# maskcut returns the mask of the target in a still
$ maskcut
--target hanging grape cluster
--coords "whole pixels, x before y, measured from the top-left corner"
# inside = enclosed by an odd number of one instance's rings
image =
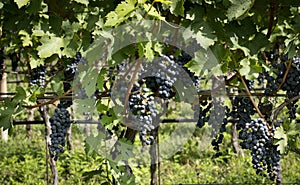
[[[144,143],[151,144],[154,138],[151,133],[158,125],[160,117],[167,108],[170,101],[176,95],[176,91],[174,87],[177,82],[180,80],[183,86],[194,85],[189,81],[193,80],[195,87],[196,85],[198,89],[200,85],[200,78],[197,77],[184,66],[191,58],[188,54],[182,54],[176,57],[172,55],[162,55],[158,61],[156,60],[152,62],[142,63],[138,75],[138,80],[133,83],[129,90],[127,90],[128,84],[123,79],[119,84],[119,88],[120,92],[126,92],[119,95],[119,97],[126,107],[126,93],[129,92],[128,103],[130,120],[134,120],[132,124],[140,133],[140,140]],[[119,71],[127,68],[126,62],[117,65],[117,69],[110,67],[108,77],[114,81],[116,79],[114,74]],[[177,78],[185,76],[187,72],[190,78]]]
[[[66,142],[66,138],[67,132],[70,127],[71,123],[70,118],[70,114],[68,110],[59,105],[58,108],[55,109],[54,115],[50,118],[51,132],[50,136],[51,140],[50,151],[50,157],[54,159],[55,160],[57,160],[59,156],[59,154],[64,152],[64,147]]]
[[[41,87],[44,88],[46,77],[46,67],[44,65],[40,65],[35,68],[34,68],[30,71],[29,80],[29,85],[32,86],[36,85]]]
[[[55,110],[54,114],[50,119],[51,128],[51,132],[52,132],[50,136],[51,140],[50,151],[50,157],[54,159],[54,160],[58,160],[59,154],[64,152],[64,147],[66,142],[66,138],[67,132],[71,125],[70,116],[70,112],[66,109],[72,105],[72,99],[68,98],[61,98],[60,102]],[[64,91],[66,92],[71,89],[71,84],[78,70],[77,68],[79,63],[79,62],[83,61],[81,54],[78,52],[75,59],[72,59],[70,64],[67,64],[67,65],[64,71],[64,81],[63,85],[64,87]]]
[[[275,74],[273,75],[266,71],[261,72],[259,78],[261,83],[266,82],[266,86],[265,93],[268,95],[273,95],[280,89],[287,92],[286,93],[287,100],[299,95],[300,91],[300,59],[297,55],[290,60],[287,60],[287,55],[280,55],[274,51],[268,53],[268,59],[271,63],[272,70]],[[296,110],[298,106],[295,101],[291,101],[287,107],[289,111],[289,116],[290,120],[296,119]]]
[[[265,171],[268,173],[269,178],[273,181],[277,180],[280,184],[278,177],[278,174],[280,170],[280,154],[277,148],[272,139],[274,135],[275,129],[269,129],[267,125],[263,119],[259,118],[253,120],[250,122],[245,124],[245,126],[239,133],[239,138],[243,141],[239,144],[245,149],[249,149],[251,152],[253,168],[256,169],[256,173],[263,176],[266,176]]]

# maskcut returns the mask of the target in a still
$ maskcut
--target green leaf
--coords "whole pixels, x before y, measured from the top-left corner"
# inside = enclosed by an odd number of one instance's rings
[[[32,69],[35,68],[40,65],[44,65],[44,60],[40,59],[36,54],[37,53],[31,53],[29,54],[30,58],[30,65]]]
[[[152,42],[147,42],[144,48],[144,54],[146,58],[150,61],[152,61],[154,58],[154,53],[152,47]]]
[[[94,94],[96,85],[97,84],[98,74],[98,70],[95,68],[90,68],[86,73],[86,74],[82,80],[82,86],[86,93],[88,97],[90,97]]]
[[[174,3],[172,1],[164,0],[155,0],[155,2],[160,2],[160,3],[168,5]]]
[[[8,129],[12,127],[12,118],[13,110],[8,110],[4,111],[0,110],[0,118],[1,122],[0,125],[0,129],[2,126],[3,130],[4,130]]]
[[[20,8],[28,4],[29,0],[15,0],[13,1],[17,4],[18,8]]]
[[[31,0],[30,4],[27,8],[27,9],[29,13],[30,14],[31,14],[35,15],[39,13],[39,12],[42,8],[42,4],[43,0]]]
[[[83,4],[86,6],[88,6],[89,2],[88,0],[74,0],[75,2]]]
[[[105,76],[106,72],[107,72],[105,68],[103,68],[100,70],[100,74],[99,72],[97,80],[97,86],[96,84],[97,88],[101,91],[104,91],[105,89],[104,90]]]
[[[33,88],[33,92],[32,92],[30,97],[29,98],[30,101],[32,102],[36,102],[38,97],[43,95],[44,93],[44,89],[42,89],[42,88],[35,85],[36,86],[31,87]]]
[[[279,127],[275,132],[274,138],[280,140],[275,143],[278,144],[278,148],[277,148],[280,152],[282,154],[284,153],[286,146],[287,148],[288,142],[288,138],[286,134],[285,133],[284,129],[281,127]]]
[[[241,60],[240,63],[240,64],[242,68],[239,70],[240,74],[244,76],[244,75],[248,75],[248,74],[250,71],[250,60],[247,58],[245,58]]]
[[[124,21],[125,20],[127,15],[132,12],[135,8],[136,0],[125,0],[127,1],[123,1],[116,7],[115,11],[108,13],[106,17],[107,19],[104,25],[107,26],[114,26]]]
[[[3,105],[0,109],[0,121],[1,119],[0,125],[0,129],[1,127],[5,130],[8,129],[12,127],[12,117],[16,107],[17,107],[17,103],[13,102],[8,98],[7,97],[4,101]]]
[[[58,94],[58,95],[62,95],[64,92],[62,78],[62,73],[57,73],[59,74],[55,76],[51,82],[51,86],[52,90]]]
[[[179,16],[177,15],[184,16],[184,0],[172,0],[174,1],[170,3],[170,10],[174,15]]]
[[[75,108],[76,106],[75,112],[76,110],[76,114],[81,115],[85,112],[93,112],[95,108],[95,100],[93,99],[75,99],[74,102]]]
[[[149,15],[156,18],[160,20],[164,20],[166,19],[162,16],[161,15],[156,9],[149,4],[144,4],[144,8],[145,10],[148,14]]]
[[[235,50],[239,49],[242,50],[245,56],[249,56],[250,54],[250,50],[246,47],[242,46],[238,43],[238,39],[239,39],[236,35],[232,37],[230,37],[230,39],[233,45],[231,48],[231,49]]]
[[[21,36],[20,40],[21,38],[23,47],[30,46],[34,45],[33,44],[31,40],[31,38],[29,34],[24,30],[20,30],[19,33],[20,37]]]
[[[200,75],[203,70],[205,65],[208,60],[208,58],[205,52],[199,51],[195,53],[195,58],[196,59],[192,60],[185,65],[189,70],[197,75]]]
[[[59,54],[57,55],[61,56],[61,48],[63,48],[65,46],[64,41],[62,38],[51,36],[43,36],[41,39],[41,41],[42,45],[37,47],[38,53],[38,54],[41,58],[45,58],[49,57],[54,54]]]
[[[204,49],[208,49],[210,45],[211,47],[214,43],[215,42],[214,39],[208,38],[203,32],[199,31],[198,30],[197,34],[194,34],[193,37],[194,38],[196,39],[197,43],[201,45]]]
[[[21,102],[21,101],[26,99],[26,92],[23,87],[19,86],[17,86],[16,89],[16,93],[13,98],[13,102],[15,102],[17,104]]]
[[[238,19],[239,18],[249,11],[251,7],[252,7],[255,0],[230,0],[232,4],[227,11],[227,16],[230,21],[234,19]]]

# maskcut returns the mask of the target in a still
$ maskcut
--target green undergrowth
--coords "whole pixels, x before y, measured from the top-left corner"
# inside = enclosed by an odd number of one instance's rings
[[[236,184],[245,184],[249,183],[254,184],[270,184],[271,182],[266,178],[256,175],[255,171],[251,166],[251,159],[249,153],[245,152],[243,157],[236,155],[230,147],[223,147],[223,156],[216,158],[213,157],[214,151],[209,147],[204,150],[200,148],[199,137],[196,135],[187,142],[182,149],[170,158],[161,160],[159,177],[162,184]],[[13,185],[42,184],[46,184],[46,160],[45,151],[44,128],[41,126],[33,126],[33,134],[31,139],[26,138],[25,128],[21,126],[14,127],[8,142],[0,141],[0,146],[1,150],[0,155],[0,185],[13,184]],[[74,127],[73,131],[74,155],[67,151],[60,157],[57,163],[60,184],[68,185],[81,184],[101,184],[107,181],[106,178],[109,172],[104,169],[98,171],[100,174],[91,175],[90,178],[85,178],[87,173],[99,169],[104,160],[101,156],[93,155],[86,155],[84,148],[83,136]],[[284,183],[293,183],[300,182],[300,156],[294,153],[290,153],[282,158],[283,179]],[[145,162],[138,166],[131,166],[135,177],[136,184],[150,184],[150,167]],[[227,134],[224,145],[228,145],[230,140]],[[51,171],[48,167],[49,178],[51,178]],[[162,134],[161,139],[165,138]]]

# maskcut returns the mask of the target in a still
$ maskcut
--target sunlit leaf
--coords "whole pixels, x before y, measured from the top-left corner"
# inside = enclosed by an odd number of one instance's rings
[[[61,53],[61,50],[64,46],[64,41],[63,39],[58,37],[53,37],[45,36],[41,38],[41,41],[42,45],[38,47],[37,46],[38,54],[41,58],[45,58],[49,57],[54,54],[58,54],[60,57]]]
[[[20,8],[26,5],[27,5],[30,0],[15,0],[13,1],[17,4],[18,8]]]
[[[254,2],[254,0],[230,0],[232,4],[230,7],[227,11],[227,16],[229,20],[237,19],[238,18],[245,14],[252,6]]]

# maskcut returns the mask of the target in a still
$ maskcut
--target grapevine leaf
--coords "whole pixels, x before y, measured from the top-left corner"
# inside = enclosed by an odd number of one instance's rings
[[[2,126],[3,130],[9,129],[12,125],[12,118],[13,110],[0,110],[0,119],[1,121],[0,125],[0,129]]]
[[[247,75],[248,75],[248,74],[250,71],[250,60],[247,58],[245,58],[241,60],[240,64],[242,67],[239,71],[241,75],[244,75],[242,76]]]
[[[177,15],[184,16],[184,0],[176,0],[170,3],[170,10],[174,15],[179,16]]]
[[[58,95],[62,95],[64,92],[62,80],[62,73],[59,73],[59,74],[55,76],[51,82],[51,86],[52,90],[58,94]]]
[[[62,38],[56,37],[43,36],[41,39],[41,41],[42,45],[37,47],[38,53],[38,54],[41,58],[45,58],[49,57],[54,54],[58,54],[60,57],[61,53],[61,48],[65,47],[64,46],[64,40]]]
[[[227,16],[230,21],[234,19],[237,19],[244,15],[244,14],[248,12],[248,11],[252,6],[254,2],[254,0],[230,0],[232,4],[227,11]]]
[[[17,106],[17,104],[13,102],[8,98],[6,98],[3,105],[0,109],[0,121],[1,119],[0,125],[0,129],[1,127],[5,130],[11,128],[12,124],[12,118],[14,111]]]
[[[282,154],[284,153],[286,146],[287,148],[288,142],[288,138],[283,128],[282,127],[278,128],[275,132],[274,138],[280,140],[275,143],[278,145],[278,148],[277,148],[280,152]]]
[[[36,102],[38,97],[42,95],[43,95],[43,89],[42,88],[35,85],[36,86],[31,87],[34,88],[33,92],[32,92],[30,97],[29,98],[30,101],[32,102]]]
[[[197,43],[201,45],[204,49],[208,49],[208,47],[213,45],[215,41],[213,40],[215,39],[208,38],[203,32],[199,31],[198,30],[197,35],[196,33],[193,37],[196,39]]]
[[[260,33],[255,33],[255,35],[254,39],[250,41],[248,48],[249,48],[252,55],[255,55],[257,53],[268,44],[269,44],[268,40],[264,34]]]
[[[114,26],[120,22],[120,18],[119,20],[118,16],[116,12],[111,12],[106,15],[107,20],[104,25],[107,26]]]
[[[19,33],[20,37],[21,35],[20,39],[22,40],[22,44],[24,47],[28,46],[32,46],[33,44],[31,40],[31,38],[29,34],[24,30],[20,30]]]
[[[154,58],[154,53],[152,49],[152,42],[147,42],[144,48],[144,54],[146,58],[150,61],[152,61]]]
[[[116,7],[115,11],[108,13],[106,17],[107,19],[104,25],[107,26],[114,26],[124,21],[127,15],[132,12],[135,8],[136,0],[127,0],[122,2]]]
[[[30,14],[34,14],[34,15],[38,14],[41,8],[42,8],[42,4],[43,0],[32,0],[30,3],[30,4],[27,9]]]
[[[89,148],[85,148],[87,149],[86,152],[89,153],[93,152],[94,150],[97,151],[98,151],[99,147],[99,144],[104,138],[105,137],[104,134],[99,134],[102,132],[98,132],[100,133],[96,136],[91,135],[87,137],[85,141],[88,147]]]
[[[105,75],[106,73],[107,72],[105,68],[102,68],[99,74],[98,73],[97,86],[96,84],[97,88],[101,91],[104,91]]]
[[[74,0],[75,2],[83,4],[86,6],[88,6],[89,2],[88,0]]]
[[[160,3],[168,5],[174,3],[172,1],[164,0],[155,0],[155,2],[160,2]]]
[[[98,101],[96,106],[98,111],[100,112],[104,112],[102,111],[107,110],[107,106],[101,103],[101,101]]]
[[[96,85],[97,83],[98,72],[97,69],[93,68],[91,69],[89,69],[84,77],[84,79],[82,81],[82,86],[86,92],[87,96],[90,97],[94,94]]]
[[[75,99],[74,102],[74,104],[76,108],[75,111],[76,109],[76,114],[81,115],[86,112],[93,112],[95,107],[95,100],[93,99]]]
[[[44,65],[44,61],[37,56],[35,52],[34,54],[33,52],[28,55],[32,58],[30,60],[30,65],[32,69],[35,68],[40,65]]]
[[[230,39],[233,45],[231,48],[231,49],[235,50],[239,49],[242,50],[245,56],[249,56],[250,54],[250,50],[248,48],[241,46],[238,42],[238,38],[236,35],[232,37],[230,37]]]
[[[16,93],[13,98],[13,102],[18,103],[25,99],[26,99],[26,91],[22,88],[24,87],[18,86],[16,88]]]
[[[190,61],[191,62],[189,62],[184,66],[186,67],[192,72],[198,75],[201,73],[208,59],[206,54],[203,52],[196,52],[195,55],[195,59]]]
[[[103,125],[107,125],[111,124],[114,120],[115,118],[112,116],[103,115],[101,118],[101,122]]]
[[[144,4],[144,8],[148,14],[149,15],[156,18],[160,20],[164,20],[166,19],[162,16],[161,15],[155,8],[151,8],[153,7],[149,4]]]
[[[17,4],[18,8],[20,8],[28,4],[29,0],[15,0],[13,1]]]

